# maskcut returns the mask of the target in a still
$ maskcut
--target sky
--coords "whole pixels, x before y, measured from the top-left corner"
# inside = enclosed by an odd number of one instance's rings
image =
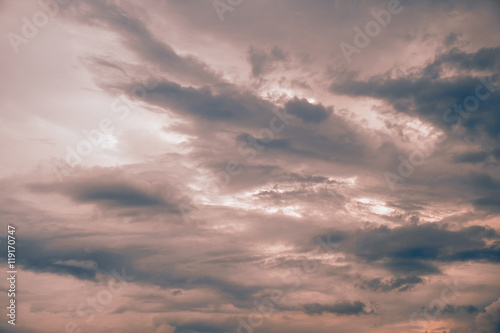
[[[48,332],[245,333],[259,332],[500,333],[500,12],[499,1],[431,0],[273,0],[55,0],[25,1],[1,0],[0,5],[0,141],[0,278],[1,332],[34,333]],[[12,234],[15,238],[15,297],[9,296],[8,247]],[[15,299],[15,322],[6,307]]]

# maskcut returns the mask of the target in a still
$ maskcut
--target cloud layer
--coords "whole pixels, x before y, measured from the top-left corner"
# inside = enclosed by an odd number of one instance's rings
[[[38,2],[1,1],[3,42],[0,98],[1,148],[5,160],[0,167],[0,212],[2,245],[6,242],[8,224],[16,226],[19,277],[18,320],[15,329],[1,320],[0,332],[170,332],[174,333],[237,332],[398,332],[414,330],[433,332],[495,332],[499,330],[500,194],[500,62],[499,9],[498,2],[442,1],[200,1],[44,1]],[[359,45],[346,60],[341,44]],[[391,6],[399,6],[388,22],[379,20]],[[7,248],[2,246],[0,262],[6,266]],[[3,284],[0,291],[6,296],[8,286]]]

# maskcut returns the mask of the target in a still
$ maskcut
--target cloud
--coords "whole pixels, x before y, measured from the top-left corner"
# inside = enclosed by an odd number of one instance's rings
[[[174,76],[186,82],[192,82],[198,84],[206,84],[219,82],[219,78],[200,60],[192,56],[181,56],[176,53],[173,48],[155,36],[148,28],[144,21],[137,18],[129,13],[135,9],[131,6],[118,6],[111,1],[88,1],[84,3],[76,3],[71,6],[71,16],[75,19],[86,25],[99,26],[115,33],[121,37],[121,41],[133,52],[145,61],[158,65]]]
[[[230,325],[226,324],[223,325],[209,322],[191,322],[189,323],[182,323],[177,324],[173,323],[171,324],[174,325],[176,333],[225,333],[229,329],[231,329]]]
[[[500,299],[494,302],[485,308],[485,312],[478,315],[475,320],[475,331],[479,333],[484,333],[498,331],[500,330]]]
[[[447,65],[460,68],[460,69],[469,71],[474,70],[496,70],[500,68],[500,47],[481,48],[474,53],[467,53],[455,47],[447,52],[436,57],[435,61],[426,69],[434,68],[435,72],[441,70],[442,66]]]
[[[53,183],[32,183],[28,185],[28,188],[35,192],[42,193],[59,193],[79,203],[90,203],[95,204],[103,208],[116,209],[152,208],[173,214],[180,214],[178,207],[182,202],[182,194],[176,193],[176,190],[164,183],[151,183],[143,179],[139,176],[134,176],[126,175],[117,170],[107,169],[96,169],[92,172],[82,173],[72,177],[66,177],[63,182]]]
[[[470,172],[466,177],[464,182],[468,184],[473,188],[479,190],[485,191],[496,190],[500,189],[500,181],[497,179],[486,173]]]
[[[436,57],[434,62],[411,73],[402,73],[393,77],[385,75],[376,75],[364,80],[357,80],[352,74],[341,80],[337,80],[331,84],[330,91],[346,95],[371,97],[386,101],[397,112],[416,115],[434,123],[437,127],[448,128],[452,125],[462,125],[471,137],[478,137],[482,132],[495,139],[500,132],[500,117],[495,107],[500,102],[500,92],[497,88],[498,82],[494,80],[498,70],[497,59],[499,55],[500,48],[493,49],[481,49],[476,52],[466,54],[453,50]],[[478,75],[468,71],[466,74],[443,77],[441,73],[443,64],[449,64],[453,69],[482,70],[486,71],[490,76]],[[450,114],[446,113],[455,103],[460,108]],[[470,96],[474,97],[477,102],[473,106],[471,101],[465,99]],[[480,101],[475,95],[482,96]],[[463,105],[466,101],[470,106]]]
[[[473,323],[466,327],[462,326],[457,328],[453,328],[449,333],[463,333],[470,332],[485,333],[498,332],[500,329],[500,298],[489,305],[475,317]]]
[[[496,213],[500,213],[500,199],[498,199],[498,194],[496,194],[491,196],[475,199],[471,202],[479,209],[482,209]]]
[[[304,305],[304,312],[310,315],[320,315],[324,313],[332,313],[338,315],[350,315],[373,314],[375,310],[366,311],[366,306],[363,302],[359,301],[349,302],[351,301],[340,301],[330,305],[323,305],[318,303],[308,304]]]
[[[245,120],[252,124],[252,116],[262,116],[264,112],[271,116],[272,104],[258,98],[247,92],[240,92],[231,88],[225,89],[219,93],[213,93],[209,87],[205,87],[198,89],[191,87],[183,87],[175,82],[162,82],[149,95],[148,100],[152,102],[172,109],[172,111],[187,115],[195,116],[201,119],[216,121],[221,121],[237,123]],[[127,87],[124,90],[129,92],[131,87]]]
[[[81,280],[87,280],[96,281],[98,272],[103,274],[110,275],[113,269],[120,270],[128,260],[121,254],[103,250],[83,251],[76,247],[72,246],[63,247],[63,251],[59,248],[53,248],[42,240],[25,239],[19,242],[19,246],[23,247],[23,256],[16,261],[26,270],[30,270],[36,272],[51,273],[59,275],[69,275]],[[132,266],[128,263],[128,267]]]
[[[488,245],[488,240],[496,240],[500,238],[495,230],[487,227],[477,226],[470,227],[455,231],[448,230],[436,224],[429,223],[425,224],[405,226],[392,229],[385,227],[371,228],[353,233],[344,241],[339,249],[344,252],[352,254],[359,259],[372,264],[380,265],[394,274],[417,275],[440,274],[439,264],[457,261],[483,261],[496,263],[500,261],[500,248],[498,244]],[[417,283],[421,281],[415,276],[407,279],[393,280],[387,284],[374,279],[365,286],[379,289],[390,288],[398,284],[408,283],[412,282]]]
[[[287,61],[288,56],[282,49],[276,46],[271,49],[269,53],[250,46],[248,50],[248,61],[250,62],[252,69],[252,76],[257,77],[270,72],[274,69],[274,64],[278,62],[283,62]]]
[[[494,159],[500,160],[500,148],[497,148],[493,150],[492,153],[492,155],[496,158]]]
[[[79,322],[82,330],[97,332],[232,332],[277,291],[287,295],[274,305],[278,315],[266,316],[259,330],[271,332],[396,332],[413,330],[408,316],[429,304],[428,312],[442,316],[428,325],[441,331],[461,326],[490,331],[496,330],[500,244],[497,217],[500,208],[498,87],[488,84],[498,81],[500,48],[494,31],[500,30],[497,1],[402,1],[404,9],[347,64],[338,43],[352,41],[356,31],[387,7],[387,1],[245,1],[228,12],[221,23],[211,1],[146,1],[91,0],[63,5],[43,30],[35,21],[38,34],[15,55],[8,47],[0,50],[5,79],[0,84],[1,151],[6,158],[0,169],[0,219],[17,227],[17,263],[22,270],[23,305],[30,309],[19,322],[21,331],[58,331],[71,319]],[[395,192],[389,190],[382,174],[386,170],[397,172],[400,156],[407,159],[423,140],[415,132],[442,129],[448,136]],[[69,167],[60,179],[54,180],[52,166],[66,155],[66,145],[73,147],[104,117],[112,119],[114,131],[76,167]],[[89,297],[99,299],[114,269],[136,277],[88,326],[74,310]],[[24,20],[43,19],[39,2],[3,2],[1,31],[27,32]],[[440,296],[447,277],[470,287],[442,309],[428,302]],[[472,95],[482,98],[476,111],[465,111]],[[226,179],[227,165],[236,161],[242,170]],[[189,208],[189,224],[182,218],[181,204]],[[225,182],[218,193],[210,193],[215,181]],[[126,118],[116,115],[117,107],[130,109]],[[0,262],[4,264],[8,249],[2,245]],[[136,88],[149,85],[143,98]],[[454,103],[463,105],[444,117]],[[270,131],[272,121],[283,129]]]
[[[500,181],[497,179],[486,173],[475,172],[471,172],[466,175],[462,181],[469,189],[472,192],[476,194],[476,198],[472,199],[472,204],[479,209],[481,209],[493,213],[498,213],[498,198],[500,194]]]
[[[475,315],[481,312],[476,306],[472,305],[454,305],[448,304],[441,308],[435,307],[431,309],[429,309],[429,313],[433,314],[438,313],[441,315],[446,316]]]
[[[376,291],[388,292],[396,289],[401,292],[406,291],[424,282],[424,280],[417,276],[405,276],[403,277],[398,277],[384,280],[377,278],[364,282],[361,286],[361,288]]]
[[[475,164],[483,162],[488,158],[489,154],[483,151],[479,152],[468,152],[455,156],[454,161],[457,163],[468,163]]]
[[[289,114],[299,117],[304,123],[314,123],[318,124],[326,120],[330,115],[333,111],[333,107],[325,108],[323,105],[319,104],[316,105],[308,102],[306,99],[302,99],[294,98],[285,104],[285,108]]]

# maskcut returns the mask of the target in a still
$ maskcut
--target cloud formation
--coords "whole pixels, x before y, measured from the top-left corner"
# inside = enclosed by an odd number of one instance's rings
[[[160,332],[183,333],[220,332],[396,332],[416,330],[431,332],[496,332],[499,328],[500,194],[500,35],[499,4],[495,1],[400,1],[401,10],[375,35],[368,31],[396,1],[174,1],[78,1],[44,0],[40,2],[0,2],[3,15],[0,28],[6,37],[12,32],[27,40],[14,49],[8,37],[0,52],[3,74],[0,84],[0,150],[5,158],[0,168],[0,241],[7,243],[7,225],[16,226],[16,259],[20,275],[17,332]],[[340,44],[370,37],[370,42],[346,63]],[[2,245],[0,261],[5,267],[9,250]],[[393,189],[386,181],[388,170],[396,178]],[[0,331],[12,332],[12,326],[1,320]],[[8,289],[0,285],[2,303]]]

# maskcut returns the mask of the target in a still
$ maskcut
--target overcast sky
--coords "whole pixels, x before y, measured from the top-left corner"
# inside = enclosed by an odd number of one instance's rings
[[[3,310],[0,332],[138,332],[201,333],[250,332],[500,333],[500,5],[498,1],[434,0],[312,0],[161,0],[79,0],[4,1],[0,1],[0,148],[2,159],[0,167],[1,306],[7,306],[6,261],[7,224],[16,226],[18,279],[16,327],[9,325]]]

